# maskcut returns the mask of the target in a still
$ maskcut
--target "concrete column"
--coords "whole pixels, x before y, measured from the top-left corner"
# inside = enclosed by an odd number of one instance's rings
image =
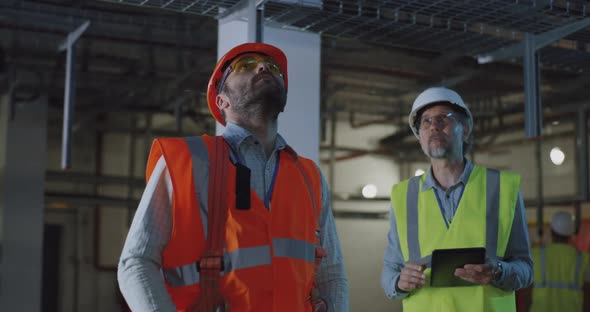
[[[46,168],[47,100],[44,96],[30,102],[19,102],[11,104],[10,95],[1,95],[0,100],[0,266],[0,311],[41,311],[42,269],[42,251],[44,212],[44,176]]]
[[[277,46],[286,53],[288,61],[289,87],[285,112],[279,115],[279,132],[298,153],[319,163],[320,119],[320,78],[321,42],[319,34],[282,29],[265,26],[263,30],[263,42]],[[236,45],[248,42],[248,21],[228,17],[219,21],[218,46],[218,59]],[[216,133],[221,133],[222,127],[218,124]]]

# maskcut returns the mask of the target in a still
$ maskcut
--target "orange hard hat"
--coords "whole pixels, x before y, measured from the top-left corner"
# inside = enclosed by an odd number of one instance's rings
[[[221,112],[216,103],[216,99],[218,92],[219,84],[227,67],[234,59],[240,55],[247,53],[255,53],[267,55],[273,59],[280,67],[283,73],[284,84],[287,91],[288,87],[287,59],[283,51],[276,47],[265,43],[245,43],[235,47],[225,54],[219,61],[216,66],[208,83],[207,96],[208,106],[214,118],[220,123],[225,126],[225,122]]]

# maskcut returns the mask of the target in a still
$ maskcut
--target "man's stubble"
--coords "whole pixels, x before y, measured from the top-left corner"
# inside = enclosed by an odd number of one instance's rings
[[[286,100],[286,94],[282,86],[276,77],[272,76],[272,80],[266,80],[269,78],[261,78],[261,75],[268,75],[264,73],[253,76],[240,90],[227,86],[225,91],[231,102],[234,113],[247,117],[266,117],[276,121],[279,114],[284,108]]]

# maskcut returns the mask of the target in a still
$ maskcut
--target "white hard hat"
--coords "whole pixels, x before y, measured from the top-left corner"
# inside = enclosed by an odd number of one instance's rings
[[[552,216],[551,225],[551,229],[556,233],[563,236],[569,236],[575,233],[575,224],[573,215],[565,211],[561,211],[556,213]]]
[[[472,114],[458,93],[450,89],[443,87],[433,87],[427,89],[420,94],[415,100],[412,107],[412,110],[409,116],[409,123],[412,130],[416,137],[418,137],[418,130],[415,125],[417,114],[421,109],[430,104],[438,102],[447,102],[457,106],[464,110],[469,119],[468,125],[469,134],[471,134],[473,122]]]

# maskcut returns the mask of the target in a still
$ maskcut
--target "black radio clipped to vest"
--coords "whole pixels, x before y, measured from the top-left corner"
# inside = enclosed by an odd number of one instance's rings
[[[235,163],[236,171],[236,187],[235,185],[236,192],[235,196],[236,200],[236,209],[241,210],[247,210],[251,208],[251,195],[250,184],[251,172],[249,168],[239,163]]]

